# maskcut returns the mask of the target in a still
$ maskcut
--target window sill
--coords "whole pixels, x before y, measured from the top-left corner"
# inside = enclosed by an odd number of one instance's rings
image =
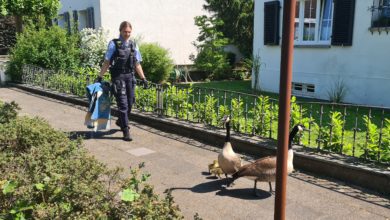
[[[332,45],[318,44],[298,44],[293,46],[295,47],[293,48],[330,48],[331,46]]]
[[[386,32],[388,34],[390,30],[390,27],[370,27],[368,30],[373,34],[375,32],[379,32],[379,34],[382,32]]]

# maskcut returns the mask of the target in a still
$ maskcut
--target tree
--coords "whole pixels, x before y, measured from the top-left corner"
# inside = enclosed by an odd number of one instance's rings
[[[46,24],[51,24],[51,19],[56,16],[60,6],[60,0],[0,0],[0,13],[4,16],[8,15],[15,16],[17,32],[22,32],[22,27],[23,21],[27,20],[31,20],[36,21],[40,16],[44,16]]]
[[[205,0],[207,4],[203,5],[204,9],[208,11],[213,13],[215,17],[223,21],[216,26],[217,30],[222,32],[224,36],[230,39],[240,50],[246,57],[250,57],[252,53],[253,41],[253,30],[254,8],[254,0]]]
[[[226,51],[224,52],[223,48],[230,43],[228,38],[224,37],[223,33],[215,29],[219,25],[223,22],[221,20],[213,17],[208,17],[204,15],[195,17],[195,24],[199,27],[200,31],[199,35],[196,42],[194,44],[197,48],[198,52],[197,56],[191,56],[190,59],[194,61],[195,67],[199,70],[204,71],[210,74],[207,78],[218,79],[222,79],[229,78],[231,70],[231,66],[229,64]]]

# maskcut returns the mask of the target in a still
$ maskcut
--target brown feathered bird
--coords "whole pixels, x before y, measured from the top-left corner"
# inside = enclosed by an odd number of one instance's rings
[[[226,134],[224,146],[221,153],[218,156],[218,162],[219,166],[222,170],[225,175],[226,179],[228,174],[229,175],[230,175],[237,172],[241,166],[241,160],[240,156],[236,154],[233,150],[232,145],[230,141],[230,117],[226,115],[223,119],[226,129]]]
[[[269,182],[270,191],[272,194],[272,187],[271,182],[275,182],[276,176],[276,169],[277,163],[276,156],[269,156],[267,157],[261,158],[257,160],[252,163],[242,166],[237,172],[233,174],[233,177],[229,185],[233,183],[237,179],[241,177],[246,177],[250,179],[254,180],[254,192],[257,197],[256,186],[258,181],[263,182]],[[292,141],[299,131],[303,131],[304,127],[301,125],[296,125],[292,130],[289,135],[288,156],[287,168],[287,172],[290,173],[293,171],[293,156]]]

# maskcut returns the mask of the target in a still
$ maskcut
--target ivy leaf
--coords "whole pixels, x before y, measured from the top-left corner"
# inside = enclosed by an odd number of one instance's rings
[[[36,189],[40,190],[38,191],[43,191],[45,186],[45,185],[41,183],[36,183],[38,184],[35,184]]]
[[[122,191],[121,195],[121,199],[122,201],[131,202],[138,198],[139,196],[140,195],[131,189],[126,189]]]
[[[8,181],[3,185],[2,190],[3,188],[3,193],[4,195],[14,192],[17,186],[16,182],[12,181]]]

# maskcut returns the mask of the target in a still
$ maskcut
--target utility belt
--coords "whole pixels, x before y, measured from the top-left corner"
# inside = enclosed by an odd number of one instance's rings
[[[134,88],[136,81],[134,73],[135,72],[131,72],[129,73],[125,73],[114,75],[113,74],[111,75],[112,87],[111,86],[112,93],[114,96],[121,95],[121,94],[124,95],[126,94],[126,90],[127,84],[129,84],[131,83]]]
[[[125,77],[129,75],[134,75],[134,69],[132,68],[125,68],[121,69],[117,68],[113,69],[115,68],[110,68],[110,72],[112,80],[114,78],[121,77]]]

